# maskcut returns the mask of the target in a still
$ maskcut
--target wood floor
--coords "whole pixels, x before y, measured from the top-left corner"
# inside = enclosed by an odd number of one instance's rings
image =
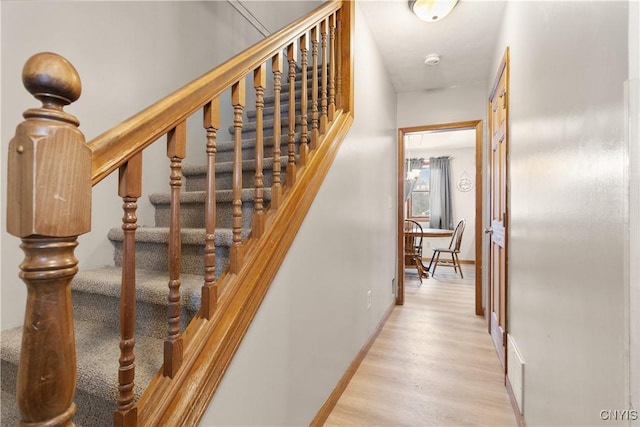
[[[503,381],[500,365],[484,320],[474,315],[474,286],[473,267],[466,264],[464,281],[453,274],[453,269],[448,267],[438,269],[435,278],[425,279],[421,286],[416,276],[407,270],[405,286],[405,306],[396,307],[326,422],[325,426],[514,426],[516,422]]]

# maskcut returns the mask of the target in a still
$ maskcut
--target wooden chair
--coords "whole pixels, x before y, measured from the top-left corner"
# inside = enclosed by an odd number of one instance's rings
[[[455,230],[448,248],[433,248],[433,254],[429,264],[428,271],[433,264],[433,270],[431,271],[432,277],[435,273],[435,271],[438,264],[445,266],[452,266],[456,274],[459,271],[462,278],[464,278],[459,259],[460,246],[466,222],[464,219],[461,219],[456,226]],[[452,261],[444,260],[440,260],[441,253],[450,253]]]
[[[426,268],[422,262],[422,243],[423,237],[422,235],[423,231],[421,226],[418,222],[411,220],[405,220],[404,224],[405,238],[405,247],[404,252],[405,262],[405,266],[415,266],[417,270],[421,283],[422,281],[422,277],[428,277],[428,273]]]

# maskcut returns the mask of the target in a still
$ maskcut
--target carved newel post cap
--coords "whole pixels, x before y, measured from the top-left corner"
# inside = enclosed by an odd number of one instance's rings
[[[79,123],[74,116],[63,111],[63,107],[79,98],[81,91],[79,74],[70,62],[57,54],[46,52],[36,54],[27,60],[22,73],[22,80],[27,90],[43,103],[42,107],[29,109],[22,114],[26,120],[17,126],[15,136],[10,142],[7,163],[8,180],[7,187],[7,232],[22,238],[30,236],[61,237],[77,236],[91,230],[91,151],[78,127]]]
[[[34,55],[28,59],[24,66],[22,73],[22,78],[25,88],[36,98],[43,102],[45,106],[60,109],[64,106],[76,101],[80,96],[81,92],[81,83],[79,75],[74,66],[67,60],[63,57],[57,54],[49,52],[43,52]]]

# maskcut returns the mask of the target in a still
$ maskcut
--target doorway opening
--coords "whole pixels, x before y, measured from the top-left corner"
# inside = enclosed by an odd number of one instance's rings
[[[453,195],[452,199],[453,213],[456,222],[464,216],[467,222],[467,236],[474,236],[462,244],[460,258],[464,261],[475,261],[475,315],[484,315],[482,292],[482,192],[483,188],[482,173],[482,141],[482,120],[469,121],[400,128],[398,132],[398,171],[397,254],[398,286],[395,304],[404,305],[405,267],[405,255],[404,223],[406,218],[422,223],[427,229],[433,223],[442,224],[431,220],[430,189],[426,184],[428,180],[429,158],[449,158],[453,166],[450,169],[450,185]],[[422,256],[426,259],[431,257],[430,248],[426,246]],[[448,242],[445,237],[445,247]],[[468,200],[472,200],[470,207]],[[434,228],[448,228],[442,226]]]

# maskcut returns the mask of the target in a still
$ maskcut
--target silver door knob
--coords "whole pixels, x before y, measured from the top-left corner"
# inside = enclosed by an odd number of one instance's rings
[[[493,231],[492,227],[488,228],[485,228],[484,231],[486,234],[492,233]]]

